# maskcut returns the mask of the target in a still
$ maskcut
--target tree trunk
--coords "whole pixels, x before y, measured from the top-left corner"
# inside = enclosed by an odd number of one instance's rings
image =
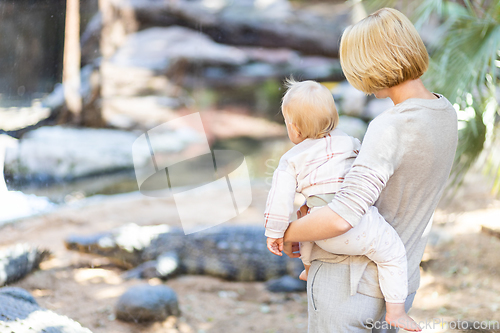
[[[67,0],[66,7],[65,39],[64,48],[63,75],[64,94],[66,102],[66,106],[69,113],[67,118],[78,124],[81,122],[82,102],[80,91],[81,80],[80,77],[80,64],[81,60],[80,47],[80,27],[79,0]]]
[[[138,25],[136,21],[134,9],[127,1],[99,0],[99,10],[101,17],[101,24],[100,41],[99,45],[101,57],[99,73],[99,80],[100,86],[94,101],[99,104],[100,111],[102,115],[106,115],[107,101],[113,95],[110,91],[108,78],[109,72],[109,60],[120,46],[123,44],[129,34],[137,31]],[[115,7],[116,3],[120,3],[120,11]],[[101,117],[101,122],[104,122]]]

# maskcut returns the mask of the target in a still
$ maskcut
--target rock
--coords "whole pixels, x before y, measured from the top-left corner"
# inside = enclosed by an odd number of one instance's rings
[[[4,295],[21,300],[27,302],[31,303],[38,306],[38,304],[36,300],[29,292],[24,289],[17,287],[3,287],[5,288],[0,288],[0,295]]]
[[[278,72],[277,71],[272,65],[263,63],[253,63],[241,67],[239,70],[239,76],[248,77],[262,77],[260,78],[276,77]]]
[[[201,85],[206,87],[232,89],[238,88],[242,91],[248,91],[248,86],[252,85],[256,85],[254,89],[257,90],[262,83],[272,79],[279,81],[291,75],[301,80],[305,80],[309,79],[316,80],[337,81],[343,79],[340,64],[338,60],[319,56],[298,56],[295,58],[289,58],[289,62],[277,64],[272,61],[268,63],[261,61],[249,61],[249,63],[239,66],[221,66],[211,65],[207,67],[203,71],[199,69],[195,70],[195,64],[191,64],[191,67],[186,66],[187,70],[183,73],[184,75],[178,83],[184,87],[195,89]],[[276,53],[278,57],[282,51],[271,49],[261,49],[268,54]]]
[[[160,321],[165,320],[169,315],[179,316],[180,312],[176,293],[169,287],[162,285],[153,286],[147,285],[138,285],[127,290],[119,299],[115,309],[116,317],[121,320],[126,321],[144,322],[145,321]]]
[[[153,26],[164,26],[179,25],[188,27],[195,30],[201,29],[214,40],[220,43],[235,45],[290,48],[309,54],[316,54],[331,57],[336,57],[338,53],[338,40],[344,28],[350,24],[350,9],[346,6],[337,7],[333,14],[326,17],[301,10],[294,10],[289,1],[281,0],[241,0],[237,1],[221,0],[214,1],[194,0],[179,0],[167,2],[162,0],[135,0],[124,2],[114,2],[115,11],[125,16],[127,11],[131,9],[135,12],[137,23],[139,29]]]
[[[146,96],[144,97],[119,97],[107,98],[104,103],[105,107],[103,116],[107,124],[119,129],[139,129],[145,131],[166,122],[174,119],[178,117],[174,110],[179,107],[180,100],[163,96]]]
[[[339,80],[343,77],[341,72],[340,61],[337,59],[329,58],[318,56],[303,56],[296,65],[292,66],[290,70],[294,75],[294,76],[303,80],[310,79],[315,80],[324,79],[335,80]]]
[[[266,282],[266,289],[272,292],[301,292],[306,291],[307,283],[306,281],[303,281],[297,278],[287,275],[282,277],[275,279],[270,280]]]
[[[248,58],[245,52],[235,47],[216,43],[206,35],[198,31],[178,26],[173,26],[165,28],[159,27],[151,28],[129,35],[126,41],[117,51],[111,59],[102,66],[103,76],[103,96],[107,97],[118,96],[142,96],[153,95],[166,96],[172,99],[179,99],[179,101],[169,101],[170,105],[175,108],[185,104],[187,97],[185,91],[179,86],[185,86],[190,79],[186,77],[194,70],[196,78],[199,79],[200,71],[200,66],[204,67],[211,66],[236,67],[247,63]],[[216,69],[211,72],[217,76]],[[266,77],[270,77],[269,72]],[[105,104],[109,102],[105,100]]]
[[[144,88],[152,81],[160,81],[166,77],[177,87],[172,91],[164,84],[162,96],[177,97],[175,93],[185,88],[198,88],[202,85],[220,87],[243,86],[260,82],[270,78],[281,79],[291,73],[303,79],[318,79],[339,80],[342,76],[338,60],[332,58],[337,56],[338,48],[337,38],[350,21],[348,7],[336,8],[334,17],[294,10],[287,0],[191,1],[180,0],[169,2],[157,0],[134,0],[125,2],[113,2],[113,29],[121,31],[113,37],[114,55],[102,65],[103,73],[103,96],[140,96],[159,93]],[[99,29],[97,17],[84,35],[90,35]],[[135,69],[145,71],[138,76],[129,72]],[[131,12],[135,22],[129,22]]]
[[[299,62],[300,60],[299,52],[284,48],[273,48],[251,47],[247,47],[243,46],[238,48],[246,54],[249,61],[258,62],[262,62],[275,65],[285,65]]]
[[[50,180],[68,180],[83,176],[134,168],[134,163],[132,156],[132,145],[141,133],[136,133],[107,129],[92,129],[86,128],[80,129],[57,126],[43,127],[28,133],[20,140],[17,148],[7,149],[5,171],[15,179],[29,179],[37,181]],[[165,154],[180,153],[187,147],[201,139],[188,127],[183,127],[163,132],[159,135],[163,140],[157,149]],[[150,157],[149,151],[136,156],[138,165],[143,165]]]
[[[116,96],[123,97],[146,96],[154,95],[169,99],[167,107],[173,109],[183,106],[191,102],[183,87],[199,86],[200,79],[206,79],[208,83],[220,81],[230,83],[227,77],[230,72],[233,76],[238,67],[247,63],[248,58],[245,52],[235,47],[219,44],[213,41],[206,35],[198,31],[176,26],[165,28],[150,28],[128,36],[124,45],[120,47],[112,58],[102,66],[103,80],[104,112],[106,118],[113,101],[109,98]],[[251,77],[262,77],[266,78],[276,76],[267,64],[255,64],[258,68],[245,69]],[[165,103],[157,103],[154,108],[165,108]],[[117,122],[116,117],[111,122],[123,125],[122,120]],[[118,112],[128,111],[121,107]],[[141,106],[140,110],[146,109]]]
[[[109,98],[116,96],[123,97],[146,96],[154,95],[161,96],[166,96],[176,98],[184,98],[185,94],[184,90],[170,81],[164,74],[147,68],[121,66],[113,63],[106,63],[101,67],[101,71],[103,78],[102,87],[105,98],[104,103],[107,103]]]
[[[138,136],[137,134],[114,130],[104,129],[79,129],[55,126],[51,127],[43,127],[28,133],[20,140],[17,150],[7,150],[6,161],[6,173],[28,177],[36,175],[42,178],[57,179],[69,179],[111,170],[117,170],[129,168],[133,166],[131,151],[132,144]]]
[[[204,34],[182,27],[175,26],[166,28],[157,27],[144,30],[130,35],[125,43],[110,60],[113,64],[125,67],[137,67],[160,71],[166,71],[180,60],[185,60],[192,62],[203,64],[238,65],[245,63],[247,58],[244,52],[234,47],[219,44],[213,41]]]
[[[19,288],[8,287],[0,289],[0,332],[39,333],[43,332],[48,333],[93,333],[88,329],[83,327],[77,322],[67,317],[39,307],[35,299],[26,290]]]
[[[0,132],[15,138],[19,138],[24,129],[34,126],[41,122],[45,121],[51,117],[51,110],[38,101],[33,101],[32,106],[20,107],[0,107]]]
[[[339,117],[339,121],[338,128],[345,132],[347,134],[354,137],[359,139],[361,142],[367,129],[368,125],[362,120],[358,118],[343,115]]]
[[[390,98],[380,99],[375,99],[377,98],[370,100],[367,104],[363,112],[363,118],[369,119],[373,119],[385,111],[393,106],[394,106],[394,104]]]
[[[302,56],[296,53],[291,53],[287,54],[284,49],[267,49],[261,48],[259,53],[256,51],[249,51],[254,59],[260,58],[260,61],[254,61],[249,64],[240,67],[237,75],[243,77],[282,78],[292,75],[303,80],[311,79],[316,80],[328,78],[329,79],[335,78],[340,80],[340,75],[341,69],[339,60],[320,56]],[[276,59],[270,59],[275,53]],[[223,73],[226,77],[232,73]]]
[[[318,56],[304,56],[293,50],[281,48],[236,47],[216,43],[205,34],[199,31],[177,26],[172,26],[165,28],[149,28],[128,36],[126,41],[111,59],[102,66],[103,76],[103,96],[106,96],[104,103],[106,112],[107,98],[111,96],[142,96],[154,94],[182,99],[181,105],[187,99],[185,91],[181,88],[199,88],[201,84],[210,87],[223,87],[246,86],[270,79],[281,79],[292,74],[303,79],[318,79],[339,80],[342,76],[339,61],[328,57]]]

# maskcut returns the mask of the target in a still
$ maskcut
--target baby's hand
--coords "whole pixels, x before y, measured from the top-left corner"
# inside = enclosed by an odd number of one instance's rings
[[[283,246],[283,238],[272,238],[268,237],[267,240],[267,247],[269,250],[271,252],[276,255],[281,256],[282,256]]]

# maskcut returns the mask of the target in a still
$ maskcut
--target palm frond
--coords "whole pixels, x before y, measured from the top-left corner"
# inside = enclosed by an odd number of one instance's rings
[[[430,87],[439,91],[449,98],[452,103],[468,92],[481,93],[484,89],[487,73],[496,78],[497,68],[494,63],[497,58],[497,51],[500,46],[500,26],[497,21],[490,17],[480,18],[468,15],[455,18],[444,39],[439,50],[433,55],[430,70],[424,78]]]
[[[451,23],[439,47],[432,56],[429,71],[424,77],[425,82],[432,90],[437,91],[448,97],[451,102],[456,104],[460,114],[469,114],[469,116],[460,118],[459,141],[452,175],[453,185],[460,185],[467,172],[476,162],[485,148],[491,140],[492,134],[495,130],[494,120],[487,118],[487,108],[496,110],[495,89],[498,73],[496,63],[500,46],[500,27],[498,17],[493,17],[497,8],[493,8],[489,11],[483,11],[479,16],[471,3],[467,3],[466,12],[462,10],[454,12],[448,19]],[[498,164],[487,153],[490,169]],[[468,103],[466,99],[473,99],[475,103]]]
[[[486,127],[483,121],[482,113],[478,110],[482,108],[474,102],[462,110],[457,110],[459,125],[458,137],[459,142],[455,156],[454,165],[451,176],[451,186],[457,186],[461,185],[466,174],[474,164],[483,150],[486,137]]]

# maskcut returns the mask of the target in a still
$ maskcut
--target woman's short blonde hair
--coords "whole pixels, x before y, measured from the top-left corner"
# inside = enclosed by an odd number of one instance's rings
[[[340,61],[345,76],[352,86],[368,94],[372,94],[382,89],[392,87],[408,80],[416,79],[423,75],[428,68],[429,58],[424,44],[416,29],[407,17],[397,10],[390,8],[384,8],[375,12],[354,25],[350,26],[344,31],[340,44]]]
[[[288,78],[285,82],[287,90],[282,100],[282,112],[289,122],[293,123],[299,131],[302,138],[310,138],[315,139],[324,137],[337,126],[339,118],[332,94],[329,89],[315,81],[307,81],[297,82],[292,78]]]

